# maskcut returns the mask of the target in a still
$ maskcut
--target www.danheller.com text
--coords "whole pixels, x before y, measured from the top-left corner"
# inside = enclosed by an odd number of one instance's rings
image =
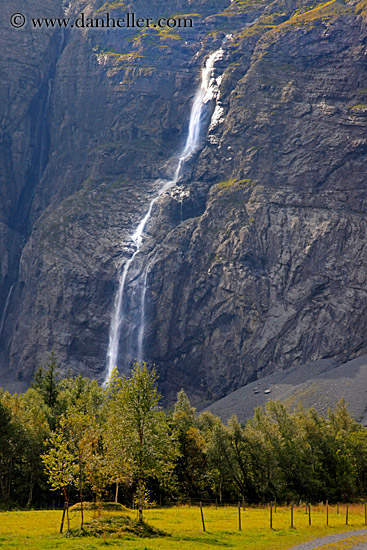
[[[160,17],[157,19],[150,17],[142,17],[138,16],[133,12],[126,12],[123,17],[114,18],[108,12],[97,17],[87,17],[83,12],[76,18],[63,17],[61,18],[31,17],[29,20],[32,28],[78,28],[82,29],[87,28],[182,28],[191,28],[194,20],[190,17],[172,17],[168,18]],[[26,16],[21,13],[14,13],[10,19],[11,25],[15,28],[20,28],[25,27],[28,21]]]

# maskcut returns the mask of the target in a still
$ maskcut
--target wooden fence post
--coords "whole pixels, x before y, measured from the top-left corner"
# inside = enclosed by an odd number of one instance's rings
[[[346,525],[348,525],[348,520],[349,510],[349,506],[347,503],[346,512]]]
[[[66,505],[64,505],[64,507],[62,517],[60,529],[60,534],[64,533],[63,532],[64,521],[65,517],[66,509]]]
[[[273,516],[272,518],[273,514],[273,506],[271,502],[270,507],[270,529],[274,528],[273,527]]]
[[[291,506],[291,526],[292,530],[294,528],[293,515],[293,509],[294,505],[292,501]]]
[[[311,526],[311,506],[312,505],[308,504],[308,508],[309,522],[309,526]]]
[[[328,500],[326,500],[326,524],[328,527],[329,523],[329,507]]]
[[[339,516],[339,501],[337,504],[337,513]]]
[[[242,503],[238,502],[238,511],[239,527],[239,531],[241,531],[241,504]]]
[[[202,507],[202,503],[200,501],[200,507],[202,522],[203,529],[204,533],[206,531],[205,526],[203,511]]]
[[[367,504],[365,501],[364,505],[365,517],[365,525],[367,525]]]

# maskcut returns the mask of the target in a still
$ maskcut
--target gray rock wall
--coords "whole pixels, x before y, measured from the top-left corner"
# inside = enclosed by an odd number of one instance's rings
[[[0,340],[0,382],[6,385],[28,383],[36,366],[54,349],[65,368],[102,379],[110,318],[118,274],[129,253],[129,237],[158,186],[157,179],[169,176],[172,156],[184,142],[192,96],[198,83],[201,60],[221,44],[225,34],[233,34],[224,47],[225,55],[216,68],[216,76],[222,74],[217,125],[213,122],[203,140],[203,149],[186,168],[182,183],[157,203],[144,245],[132,276],[148,265],[146,359],[159,370],[161,387],[169,401],[183,385],[195,402],[215,399],[257,377],[290,366],[324,358],[347,360],[366,352],[365,181],[367,90],[365,13],[362,5],[335,3],[316,11],[305,3],[284,3],[195,2],[195,28],[180,32],[73,30],[62,34],[58,31],[11,30],[6,23],[13,3],[5,1],[0,9],[5,27],[6,54],[1,60],[0,104],[2,116],[0,234],[0,317],[12,284],[13,289]],[[109,5],[108,11],[126,11],[126,7],[153,17],[161,14],[161,3],[134,2],[126,6]],[[33,0],[24,7],[30,14],[55,16],[62,11],[59,2],[40,3]],[[72,2],[72,13],[97,14],[104,2]],[[192,3],[168,3],[166,14],[192,13]],[[131,280],[131,327],[134,321],[133,287],[139,280]],[[257,24],[246,29],[247,24],[260,16]]]

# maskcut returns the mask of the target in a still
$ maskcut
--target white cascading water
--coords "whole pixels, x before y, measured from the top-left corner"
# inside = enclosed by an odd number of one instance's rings
[[[46,161],[45,148],[46,150],[46,143],[47,127],[46,120],[47,120],[52,90],[52,78],[48,82],[48,90],[45,105],[44,111],[42,117],[41,123],[42,125],[41,129],[40,144],[40,153],[38,173],[38,179],[40,180],[42,176],[45,167]]]
[[[178,159],[173,179],[167,182],[162,186],[157,195],[150,203],[147,213],[141,220],[131,237],[135,250],[131,257],[125,264],[120,277],[118,289],[115,298],[109,334],[109,343],[107,353],[107,362],[105,383],[107,383],[113,370],[117,365],[121,327],[124,316],[124,295],[128,272],[136,256],[140,250],[146,225],[151,216],[152,210],[159,197],[178,182],[184,163],[197,151],[200,141],[201,122],[203,106],[215,96],[215,88],[211,87],[211,76],[215,62],[224,54],[221,47],[209,56],[202,70],[200,85],[196,93],[191,110],[188,133],[184,148]],[[142,361],[143,343],[145,328],[145,301],[147,278],[147,267],[143,276],[143,285],[140,308],[141,312],[137,346],[137,360]]]

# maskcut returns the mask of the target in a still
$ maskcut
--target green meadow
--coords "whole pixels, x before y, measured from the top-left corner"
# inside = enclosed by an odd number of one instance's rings
[[[200,509],[196,506],[189,507],[155,508],[144,511],[144,519],[148,524],[165,532],[165,536],[140,538],[132,534],[126,533],[120,536],[104,534],[97,536],[76,536],[60,535],[59,531],[62,511],[17,511],[0,513],[0,549],[24,550],[76,549],[94,550],[107,547],[123,549],[155,550],[178,549],[191,550],[228,549],[284,550],[313,538],[365,527],[364,505],[349,505],[348,524],[346,526],[346,507],[341,505],[337,514],[337,506],[329,506],[329,526],[326,526],[326,506],[311,507],[311,526],[309,526],[309,517],[305,506],[294,507],[294,529],[290,528],[291,514],[290,507],[282,507],[273,512],[273,529],[270,529],[270,508],[251,507],[241,510],[241,531],[239,531],[238,507],[203,507],[206,532],[203,531]],[[80,520],[80,512],[71,512],[70,525],[72,530],[78,528]],[[87,511],[86,516],[87,523],[96,517],[96,512]],[[118,517],[118,512],[103,512],[103,518]],[[132,518],[136,519],[136,513],[132,510],[125,513]],[[355,540],[366,541],[366,535],[359,535]]]

